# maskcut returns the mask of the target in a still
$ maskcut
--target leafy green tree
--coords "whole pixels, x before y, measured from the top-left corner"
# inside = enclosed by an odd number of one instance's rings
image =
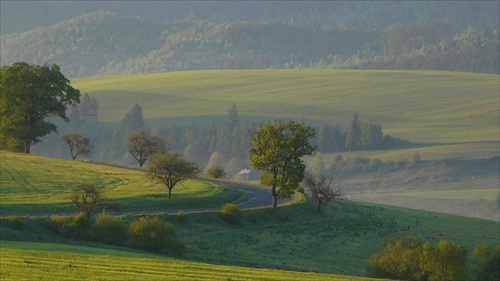
[[[94,148],[94,147],[93,143],[92,145],[89,138],[77,133],[64,133],[61,138],[68,146],[70,150],[71,156],[71,157],[74,161],[78,155],[87,156],[91,154]]]
[[[146,131],[142,130],[141,131],[133,132],[129,133],[128,138],[128,151],[139,164],[141,168],[147,160],[151,160],[154,154],[158,152],[166,152],[167,148],[167,144],[166,141]]]
[[[146,171],[146,176],[152,180],[164,183],[168,189],[168,198],[171,198],[172,190],[176,184],[182,181],[195,178],[200,174],[200,167],[195,163],[184,159],[180,154],[172,152],[168,152],[164,153],[157,153],[149,165]]]
[[[215,164],[217,165],[210,166],[207,170],[207,176],[211,178],[220,179],[221,179],[225,178],[227,173],[226,172],[224,166],[219,164]]]
[[[143,110],[141,106],[137,103],[135,103],[130,111],[126,113],[123,119],[122,120],[122,125],[127,129],[131,131],[138,131],[144,128],[144,123]]]
[[[297,190],[304,177],[305,165],[300,157],[311,154],[316,148],[310,143],[310,139],[314,137],[315,129],[303,123],[296,123],[290,120],[286,122],[280,119],[270,123],[263,122],[251,138],[252,146],[249,150],[250,162],[255,169],[261,170],[271,178],[270,183],[272,190],[272,204],[273,210],[276,210],[278,198],[287,198]]]
[[[370,257],[367,271],[369,277],[385,278],[405,280],[424,281],[425,277],[421,275],[421,271],[419,261],[422,251],[423,242],[419,239],[414,237],[407,237],[405,238],[394,238],[384,242],[384,249],[382,254],[376,254]]]
[[[456,281],[467,280],[468,274],[466,266],[467,262],[467,251],[464,246],[455,244],[446,240],[441,240],[434,249],[429,243],[425,243],[422,248],[422,254],[420,258],[420,265],[423,271],[428,277],[428,281]]]
[[[495,281],[500,280],[500,244],[497,244],[496,249],[491,249],[488,244],[485,244],[481,246],[476,246],[473,253],[473,262],[475,266],[474,271],[474,276],[476,281]]]
[[[27,153],[30,153],[31,145],[40,141],[40,137],[44,136],[52,132],[57,132],[57,125],[46,120],[47,117],[59,117],[68,122],[69,120],[66,114],[67,106],[79,102],[80,92],[76,89],[70,86],[70,81],[62,74],[58,65],[54,64],[51,66],[45,65],[41,66],[37,65],[30,65],[24,62],[18,62],[10,66],[4,66],[0,68],[0,132],[3,136],[2,147],[7,148],[13,144]]]
[[[423,243],[420,239],[413,237],[405,238],[394,238],[388,241],[384,242],[384,253],[371,256],[367,270],[369,276],[374,277],[404,280],[425,281],[435,281],[439,280],[448,281],[452,281],[467,280],[466,258],[467,252],[464,246],[458,245],[446,240],[442,240],[434,247],[428,243]]]

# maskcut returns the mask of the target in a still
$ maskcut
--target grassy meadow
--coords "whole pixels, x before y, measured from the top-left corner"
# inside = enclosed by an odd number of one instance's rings
[[[98,99],[100,107],[100,120],[104,122],[119,122],[136,101],[143,107],[146,120],[185,117],[200,117],[207,118],[225,116],[232,103],[237,103],[241,117],[275,118],[279,117],[346,125],[356,110],[362,120],[371,120],[381,123],[386,133],[416,142],[463,142],[498,141],[499,99],[499,75],[435,71],[385,71],[301,69],[297,70],[242,70],[192,71],[73,79],[72,85]]]
[[[166,187],[160,183],[153,183],[144,177],[144,173],[141,169],[100,164],[82,161],[74,161],[0,151],[1,164],[0,169],[0,213],[48,213],[53,212],[70,213],[74,211],[74,205],[70,200],[71,191],[73,187],[84,185],[95,185],[103,189],[105,196],[118,202],[124,211],[183,209],[211,207],[218,207],[227,202],[237,202],[244,199],[245,195],[233,189],[224,188],[204,181],[188,181],[179,183],[173,190],[172,199],[167,199],[168,191]]]
[[[16,219],[5,217],[0,219],[2,223],[2,266],[2,275],[13,279],[27,273],[42,274],[56,278],[65,272],[70,276],[84,270],[89,274],[93,272],[103,280],[111,278],[109,269],[121,265],[126,278],[130,279],[156,276],[148,274],[165,274],[165,278],[184,280],[191,278],[198,280],[292,280],[299,278],[307,280],[363,280],[356,277],[317,274],[304,272],[314,272],[361,276],[365,275],[365,266],[370,256],[382,251],[382,242],[391,238],[410,235],[418,237],[435,245],[441,240],[445,239],[465,246],[470,257],[475,246],[485,243],[492,245],[497,244],[500,233],[497,222],[387,206],[343,200],[337,201],[324,208],[322,214],[316,213],[314,204],[306,200],[280,207],[276,215],[268,208],[247,209],[243,211],[243,221],[238,225],[230,225],[223,221],[217,212],[188,213],[181,223],[174,214],[157,214],[160,218],[173,224],[177,234],[187,246],[187,253],[180,258],[152,254],[120,247],[80,241],[71,241],[55,238],[43,228],[43,218],[23,217]],[[128,222],[137,219],[142,215],[124,215],[123,219]],[[24,240],[52,242],[48,243],[26,243],[7,240]],[[18,221],[22,223],[12,224],[8,220]],[[163,273],[163,266],[171,273]],[[46,251],[65,252],[51,254]],[[63,246],[56,243],[71,243]]]
[[[358,280],[381,280],[377,279],[338,275],[267,269],[262,269],[217,265],[184,261],[150,255],[113,250],[104,251],[94,248],[79,246],[71,246],[60,244],[34,243],[19,243],[7,241],[1,241],[2,249],[0,273],[2,280],[22,280],[26,279],[47,280],[83,280],[87,279],[96,280],[274,280],[298,281],[303,280],[335,280],[339,281]]]

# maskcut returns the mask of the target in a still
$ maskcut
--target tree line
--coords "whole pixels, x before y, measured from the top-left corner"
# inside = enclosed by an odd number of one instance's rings
[[[100,160],[121,162],[127,164],[132,164],[138,160],[141,166],[145,164],[145,159],[140,159],[129,150],[130,139],[147,132],[151,142],[164,142],[168,149],[182,154],[187,158],[207,166],[218,164],[226,165],[228,174],[232,175],[248,165],[248,151],[251,146],[251,137],[258,128],[259,124],[247,121],[243,122],[239,117],[237,104],[233,104],[229,107],[224,124],[216,124],[214,120],[204,124],[193,119],[186,125],[180,126],[173,122],[168,124],[158,124],[147,126],[143,116],[143,110],[139,103],[135,103],[130,110],[124,116],[120,124],[102,124],[91,121],[83,115],[79,108],[85,107],[83,101],[79,107],[70,108],[68,116],[77,116],[67,124],[60,123],[60,131],[65,134],[77,133],[89,139],[94,148],[92,158]],[[364,121],[359,119],[358,114],[354,113],[350,124],[345,129],[337,125],[329,125],[325,123],[316,128],[317,133],[311,138],[311,143],[317,147],[317,151],[324,153],[365,150],[373,150],[388,149],[408,144],[408,141],[385,135],[380,124],[372,121]],[[69,143],[64,144],[58,140],[59,136],[54,134],[46,137],[46,141],[36,145],[37,153],[60,157],[67,159]],[[94,100],[93,96],[82,100]],[[72,110],[77,110],[79,115],[74,114]]]

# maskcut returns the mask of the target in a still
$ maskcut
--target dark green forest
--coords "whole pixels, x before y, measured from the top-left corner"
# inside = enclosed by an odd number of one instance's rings
[[[351,9],[343,17],[344,21],[328,21],[336,12],[314,14],[312,9],[305,9],[301,15],[295,7],[288,14],[272,19],[256,18],[252,21],[224,21],[223,17],[213,17],[205,19],[193,12],[181,19],[167,22],[147,21],[137,17],[124,17],[115,13],[104,11],[83,15],[48,26],[21,33],[2,35],[2,65],[8,65],[19,60],[37,64],[57,63],[69,77],[143,73],[200,69],[242,69],[297,68],[380,69],[430,69],[490,73],[499,73],[499,51],[500,46],[498,22],[491,24],[492,15],[485,9],[488,5],[472,5],[468,2],[462,2],[453,9],[445,10],[439,4],[431,7],[412,2],[391,3],[391,11],[406,11],[411,7],[413,12],[388,21],[395,16],[386,16],[374,5],[371,14],[364,10],[358,13],[356,9],[372,5],[367,2],[359,3],[352,7],[347,4],[335,12]],[[349,20],[349,14],[355,19]]]

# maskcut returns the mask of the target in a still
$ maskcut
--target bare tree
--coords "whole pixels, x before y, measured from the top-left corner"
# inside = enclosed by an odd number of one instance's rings
[[[317,213],[321,212],[321,205],[332,201],[337,198],[340,198],[344,196],[342,189],[343,188],[339,183],[334,183],[333,179],[322,174],[315,175],[306,171],[304,178],[304,184],[308,189],[308,193],[316,200],[317,206]]]
[[[147,131],[141,130],[142,131],[133,132],[128,135],[128,141],[129,143],[128,148],[128,152],[134,157],[141,167],[145,164],[145,162],[151,159],[155,153],[160,152],[166,152],[167,148],[167,142],[158,137],[153,135]]]
[[[92,145],[89,138],[77,133],[64,133],[61,138],[68,145],[70,150],[72,159],[75,160],[78,155],[87,156],[88,156],[93,153],[92,152],[94,148],[94,145]]]
[[[73,188],[73,193],[70,199],[76,206],[77,211],[85,214],[87,218],[90,218],[97,213],[99,213],[106,209],[120,212],[120,208],[118,204],[103,196],[103,192],[94,185]]]

